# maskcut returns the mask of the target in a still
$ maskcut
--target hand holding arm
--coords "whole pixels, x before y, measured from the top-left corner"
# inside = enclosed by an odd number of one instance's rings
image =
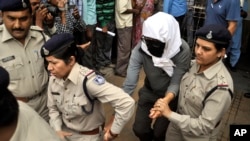
[[[168,104],[165,104],[167,103],[163,100],[165,99],[158,99],[154,106],[150,111],[151,112],[159,112],[157,113],[159,118],[159,116],[164,116],[168,118],[172,111],[171,110]]]
[[[155,103],[155,107],[160,100],[161,104],[162,102],[166,104],[164,105],[168,105],[174,98],[176,96],[172,93],[171,92],[167,93],[163,99],[158,99]],[[158,117],[162,116],[162,115],[161,111],[156,110],[157,109],[151,108],[155,110],[152,110],[151,109],[149,117],[153,119],[157,118]]]

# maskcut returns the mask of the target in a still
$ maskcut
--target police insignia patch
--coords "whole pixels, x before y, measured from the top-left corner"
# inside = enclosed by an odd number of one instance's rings
[[[101,85],[105,83],[105,81],[104,77],[103,77],[100,75],[96,75],[96,76],[94,80],[95,83],[99,85]]]
[[[24,9],[25,7],[26,9],[27,5],[24,1],[25,0],[22,0],[22,5]]]
[[[212,39],[212,31],[209,31],[209,32],[206,36],[207,39]]]
[[[44,46],[43,49],[44,55],[49,55],[50,51],[49,53],[49,49],[48,51]]]

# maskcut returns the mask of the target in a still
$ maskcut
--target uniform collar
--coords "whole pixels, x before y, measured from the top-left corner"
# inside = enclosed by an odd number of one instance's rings
[[[222,61],[222,59],[218,61],[218,62],[211,66],[209,68],[202,72],[203,75],[204,73],[204,76],[208,79],[210,79],[214,77],[221,68],[222,65],[224,65]],[[197,64],[196,72],[197,72],[200,66],[198,65]]]
[[[69,80],[75,84],[77,84],[78,78],[79,78],[78,75],[80,71],[80,65],[77,63],[75,63],[71,70],[69,76],[68,74],[67,80]]]
[[[2,25],[3,31],[3,35],[1,39],[1,42],[3,42],[14,39],[15,40],[15,38],[13,38],[13,37],[8,31],[4,24]],[[30,38],[35,38],[36,36],[34,32],[29,31],[28,35],[27,35],[25,40],[29,39]]]

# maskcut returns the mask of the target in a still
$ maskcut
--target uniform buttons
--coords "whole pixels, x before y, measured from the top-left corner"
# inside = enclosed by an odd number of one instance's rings
[[[67,90],[66,86],[64,89]]]
[[[28,61],[28,64],[32,63],[30,62],[32,61]]]
[[[32,77],[33,78],[34,78],[33,74]]]

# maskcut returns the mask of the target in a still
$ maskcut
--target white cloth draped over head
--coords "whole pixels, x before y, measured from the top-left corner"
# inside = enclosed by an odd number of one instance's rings
[[[163,12],[159,12],[146,19],[143,24],[142,35],[148,37],[159,40],[165,43],[165,46],[164,51],[162,57],[156,57],[151,54],[148,50],[146,44],[142,41],[141,47],[144,52],[151,56],[155,67],[159,67],[163,69],[169,76],[172,76],[175,65],[170,59],[174,56],[180,51],[180,47],[182,43],[180,33],[179,25],[178,23],[172,15]]]

